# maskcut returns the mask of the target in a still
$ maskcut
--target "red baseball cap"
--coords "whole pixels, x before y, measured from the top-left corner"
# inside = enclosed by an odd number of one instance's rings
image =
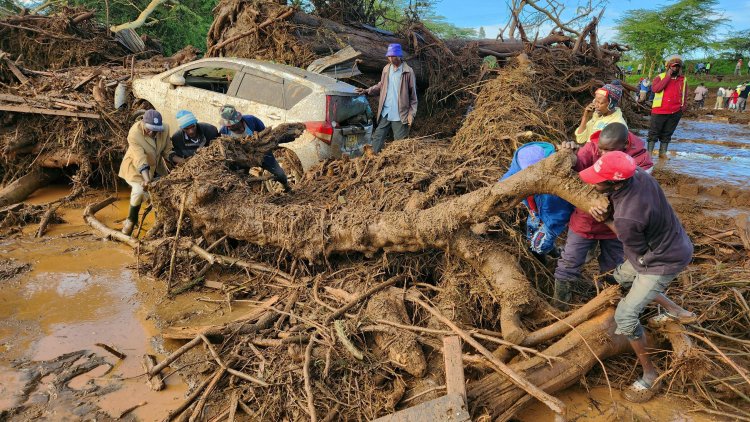
[[[586,183],[591,184],[595,184],[607,181],[620,181],[628,179],[634,175],[637,166],[633,158],[624,152],[618,151],[613,151],[605,154],[590,167],[584,170],[579,173],[580,178]]]

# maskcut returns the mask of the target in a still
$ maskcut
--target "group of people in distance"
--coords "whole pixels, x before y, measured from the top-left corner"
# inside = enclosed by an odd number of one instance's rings
[[[665,63],[666,70],[653,81],[655,96],[647,144],[629,130],[619,107],[623,89],[618,80],[597,89],[593,102],[585,108],[574,141],[562,143],[560,149],[574,152],[576,157],[574,168],[583,182],[590,184],[610,200],[610,208],[577,209],[560,198],[546,194],[530,196],[523,201],[529,212],[526,231],[531,252],[546,264],[548,257],[557,258],[553,299],[553,305],[566,312],[572,302],[572,286],[580,280],[587,256],[598,245],[599,276],[595,281],[600,287],[608,283],[618,283],[626,293],[615,311],[616,333],[627,337],[643,369],[643,375],[623,391],[624,397],[633,402],[648,401],[655,393],[659,379],[658,373],[649,356],[644,331],[639,319],[641,312],[654,301],[664,309],[659,317],[672,319],[685,324],[697,322],[697,316],[674,303],[664,294],[670,284],[692,260],[693,245],[658,183],[650,174],[653,165],[652,152],[656,142],[660,143],[659,156],[663,157],[684,109],[687,88],[679,56],[672,56]],[[521,147],[515,152],[510,169],[502,178],[507,178],[555,153],[555,145],[543,142],[532,142]],[[555,241],[568,226],[564,249],[560,251]]]

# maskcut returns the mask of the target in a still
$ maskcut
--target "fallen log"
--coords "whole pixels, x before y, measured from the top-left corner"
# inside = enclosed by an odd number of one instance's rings
[[[46,185],[59,176],[59,172],[49,169],[35,168],[35,169],[4,187],[0,192],[0,207],[3,207],[24,201],[27,197],[40,188]]]
[[[21,113],[39,114],[72,117],[85,118],[98,119],[102,117],[98,114],[94,113],[77,112],[73,111],[63,110],[25,106],[19,106],[0,104],[0,111],[4,111]]]

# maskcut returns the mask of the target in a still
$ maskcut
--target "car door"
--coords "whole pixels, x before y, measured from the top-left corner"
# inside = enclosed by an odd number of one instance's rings
[[[199,121],[218,125],[220,120],[219,113],[222,106],[226,104],[233,104],[233,99],[240,81],[242,65],[221,60],[198,62],[181,69],[177,72],[185,78],[185,85],[168,90],[165,101],[166,107],[162,112],[165,120],[173,130],[177,128],[175,116],[177,111],[182,109],[192,111]]]
[[[239,84],[235,96],[236,107],[244,114],[250,114],[259,118],[267,127],[271,127],[286,122],[286,111],[284,108],[284,80],[280,77],[246,65],[242,70],[242,79]]]

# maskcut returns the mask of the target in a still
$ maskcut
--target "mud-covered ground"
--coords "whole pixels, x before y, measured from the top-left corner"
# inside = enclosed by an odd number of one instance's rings
[[[44,239],[33,239],[34,224],[0,241],[0,411],[24,405],[24,411],[7,416],[8,420],[113,420],[135,405],[142,405],[124,416],[125,420],[160,421],[183,400],[190,387],[179,372],[201,372],[201,364],[183,369],[167,379],[167,388],[159,393],[150,391],[142,375],[141,358],[145,352],[161,356],[179,346],[177,342],[161,341],[159,328],[171,325],[198,325],[228,321],[252,308],[253,302],[232,301],[231,308],[218,292],[207,289],[185,293],[173,299],[166,299],[164,282],[137,275],[138,260],[129,248],[118,243],[100,240],[91,235],[81,217],[84,204],[96,202],[109,193],[93,191],[62,211],[63,224],[53,225]],[[715,119],[707,121],[684,120],[676,133],[669,160],[659,163],[655,173],[662,181],[678,212],[700,206],[706,215],[729,217],[750,207],[750,126],[734,125]],[[638,405],[626,403],[621,398],[618,385],[613,385],[611,395],[608,387],[579,385],[559,395],[569,406],[571,420],[587,421],[604,420],[722,420],[718,417],[690,412],[691,403],[662,395],[649,403]],[[126,212],[125,192],[119,192],[120,200],[97,214],[101,221],[116,228]],[[33,203],[46,203],[67,193],[67,186],[44,188],[28,200]],[[553,420],[550,411],[540,405],[528,409],[519,418],[524,421]],[[105,342],[128,355],[123,361],[95,344]],[[696,218],[692,212],[682,218]]]

